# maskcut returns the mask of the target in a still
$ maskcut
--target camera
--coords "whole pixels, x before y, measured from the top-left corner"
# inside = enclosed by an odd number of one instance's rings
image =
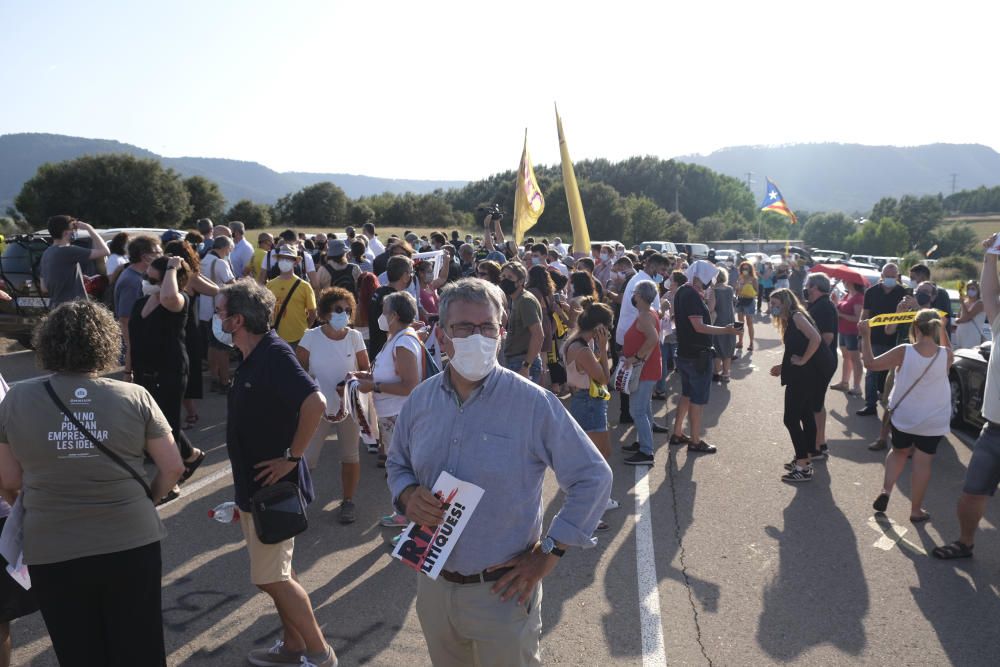
[[[501,221],[504,215],[499,203],[496,203],[491,206],[479,206],[476,210],[477,214],[484,216],[489,215],[492,221]]]

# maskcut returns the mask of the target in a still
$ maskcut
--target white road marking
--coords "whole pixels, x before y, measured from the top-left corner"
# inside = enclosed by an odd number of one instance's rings
[[[875,531],[881,534],[879,538],[872,546],[882,550],[889,551],[898,545],[902,548],[906,547],[923,555],[927,555],[926,549],[903,538],[907,532],[910,532],[908,528],[904,527],[887,517],[880,520],[875,517],[870,517],[868,523]],[[884,527],[886,523],[890,524],[888,528]]]
[[[655,561],[648,475],[650,470],[649,466],[636,466],[635,483],[636,556],[637,566],[637,577],[642,645],[643,667],[661,667],[666,665],[666,660],[660,608],[660,596]]]

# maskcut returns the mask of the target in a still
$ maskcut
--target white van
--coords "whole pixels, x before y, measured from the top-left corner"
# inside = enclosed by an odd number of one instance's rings
[[[674,243],[666,241],[648,241],[640,243],[640,249],[643,250],[651,248],[662,254],[675,254],[678,252],[677,247]]]

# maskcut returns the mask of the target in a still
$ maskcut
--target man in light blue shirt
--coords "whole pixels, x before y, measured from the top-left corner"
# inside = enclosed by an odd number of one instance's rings
[[[596,544],[593,534],[609,497],[613,474],[600,453],[554,395],[496,362],[504,295],[495,285],[471,277],[449,285],[442,292],[437,340],[451,361],[448,369],[417,386],[399,413],[387,460],[388,481],[396,509],[422,526],[436,526],[442,522],[444,509],[431,490],[441,471],[485,489],[484,494],[437,580],[419,575],[417,610],[433,665],[475,665],[475,656],[490,656],[490,664],[539,665],[541,579],[550,573],[568,546],[588,548]],[[552,468],[566,497],[562,507],[543,534],[542,486],[547,468]],[[511,613],[513,604],[525,604],[526,613]]]

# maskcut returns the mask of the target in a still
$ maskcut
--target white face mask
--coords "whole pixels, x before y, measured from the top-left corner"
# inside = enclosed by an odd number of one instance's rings
[[[291,272],[294,268],[295,264],[292,260],[282,259],[278,261],[279,270],[283,273]]]
[[[972,298],[976,298],[978,295],[978,290],[973,288],[974,289],[968,289],[967,291],[967,295]]]
[[[458,374],[469,381],[476,382],[486,377],[497,365],[497,353],[498,339],[489,338],[480,334],[474,334],[464,338],[450,338],[456,353],[450,358],[450,363]]]
[[[224,331],[222,327],[222,319],[215,313],[212,320],[212,331],[215,338],[224,345],[231,347],[233,346],[233,337],[232,333]]]
[[[385,332],[389,332],[389,323],[385,314],[384,313],[379,316],[377,323],[378,322],[379,329]]]
[[[142,282],[142,291],[143,295],[148,296],[154,295],[159,293],[161,289],[161,285],[152,285],[149,281],[144,279]]]

